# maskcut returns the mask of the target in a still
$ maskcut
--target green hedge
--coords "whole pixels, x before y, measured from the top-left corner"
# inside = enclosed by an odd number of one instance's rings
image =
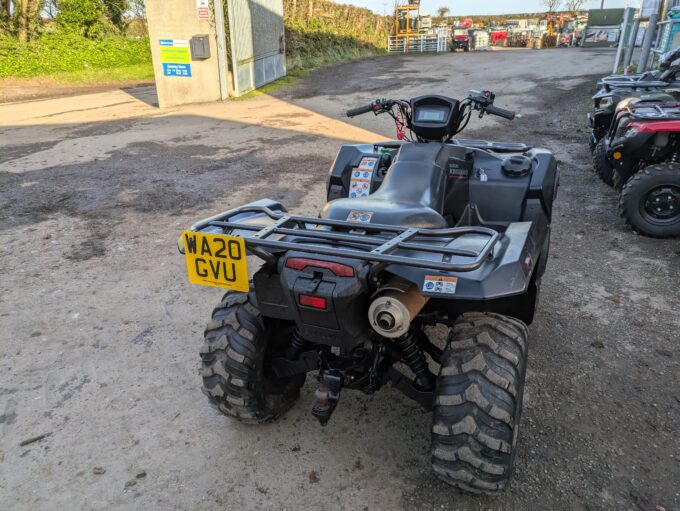
[[[150,47],[148,38],[134,39],[118,36],[114,36],[98,40],[91,40],[76,34],[55,33],[43,35],[30,43],[23,43],[7,37],[0,37],[0,77],[26,77],[48,75],[55,73],[88,69],[105,69],[146,63],[151,61]]]

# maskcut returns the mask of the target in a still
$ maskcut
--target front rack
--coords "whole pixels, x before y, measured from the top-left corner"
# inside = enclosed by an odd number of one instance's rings
[[[262,249],[291,250],[328,256],[335,256],[374,262],[453,272],[465,272],[477,270],[493,253],[493,249],[501,235],[498,231],[484,227],[459,227],[443,229],[423,229],[295,216],[288,216],[264,206],[251,205],[237,208],[201,221],[191,227],[190,231],[203,231],[209,227],[253,232],[251,236],[243,236],[247,247],[254,254],[265,259],[275,257]],[[489,238],[479,251],[448,247],[455,239],[468,234],[482,235]],[[264,214],[274,221],[265,226],[234,221],[234,217],[245,213]],[[441,261],[416,256],[395,254],[399,250],[441,255]],[[469,258],[467,262],[451,262],[454,256]],[[271,238],[294,237],[286,240]]]

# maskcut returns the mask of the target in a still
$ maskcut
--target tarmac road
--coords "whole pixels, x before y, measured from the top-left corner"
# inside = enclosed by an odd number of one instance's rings
[[[594,79],[608,72],[614,55],[608,51],[560,49],[377,58],[324,69],[272,94],[234,102],[158,110],[150,87],[0,106],[0,509],[463,509],[467,510],[602,509],[680,510],[680,355],[677,349],[680,320],[680,241],[646,239],[630,232],[616,214],[616,195],[591,172],[585,118]],[[496,498],[463,495],[434,479],[429,467],[429,415],[390,387],[371,397],[346,391],[328,427],[321,429],[310,413],[314,382],[309,378],[299,403],[279,423],[258,427],[240,425],[215,413],[199,390],[198,351],[204,326],[221,291],[189,286],[175,244],[180,231],[198,219],[261,197],[280,199],[294,212],[315,215],[323,203],[325,175],[342,140],[375,140],[393,134],[389,119],[369,116],[347,121],[341,111],[379,97],[409,97],[433,92],[462,97],[472,87],[496,90],[498,106],[519,110],[524,117],[513,122],[474,119],[466,136],[519,141],[550,148],[561,161],[562,184],[556,208],[551,258],[542,288],[542,302],[531,330],[529,367],[514,483],[507,493]]]

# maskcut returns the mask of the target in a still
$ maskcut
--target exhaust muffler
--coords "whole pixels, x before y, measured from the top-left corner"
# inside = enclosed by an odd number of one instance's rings
[[[369,307],[369,321],[373,329],[383,337],[392,338],[398,338],[408,333],[411,323],[428,302],[429,298],[421,294],[417,287],[409,283],[405,285],[401,282],[391,281],[386,287],[384,292],[380,291]]]

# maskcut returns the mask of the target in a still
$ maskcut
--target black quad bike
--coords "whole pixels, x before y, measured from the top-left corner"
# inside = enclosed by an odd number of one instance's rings
[[[550,152],[520,144],[454,139],[475,112],[513,119],[514,113],[495,107],[493,93],[473,91],[462,101],[440,96],[424,96],[409,100],[379,100],[347,112],[349,117],[367,113],[391,115],[396,122],[399,141],[342,146],[328,175],[328,202],[317,217],[290,216],[279,202],[263,199],[199,222],[183,233],[179,243],[192,282],[230,288],[212,314],[200,354],[204,393],[222,413],[252,424],[275,420],[295,402],[307,373],[316,371],[319,387],[314,396],[311,413],[326,426],[344,390],[353,389],[372,394],[388,383],[432,412],[432,467],[445,482],[471,492],[498,493],[509,484],[516,448],[527,362],[527,325],[532,321],[549,252],[551,217],[559,176],[556,160]],[[430,340],[425,327],[438,324],[450,328],[444,349]],[[249,281],[245,253],[256,256],[264,262]]]
[[[603,78],[598,84],[598,89],[593,98],[594,105],[592,110],[588,115],[588,121],[591,128],[591,135],[590,146],[594,153],[594,159],[604,159],[604,147],[598,144],[609,130],[621,101],[628,99],[637,100],[665,102],[680,99],[680,53],[680,48],[663,55],[660,61],[660,70],[632,76],[614,75]],[[611,184],[605,176],[598,174],[602,179]]]
[[[618,111],[614,122],[603,143],[606,158],[602,172],[607,172],[614,186],[621,192],[619,210],[624,220],[635,230],[650,237],[671,237],[680,236],[680,102],[664,103],[636,101],[629,103]]]

